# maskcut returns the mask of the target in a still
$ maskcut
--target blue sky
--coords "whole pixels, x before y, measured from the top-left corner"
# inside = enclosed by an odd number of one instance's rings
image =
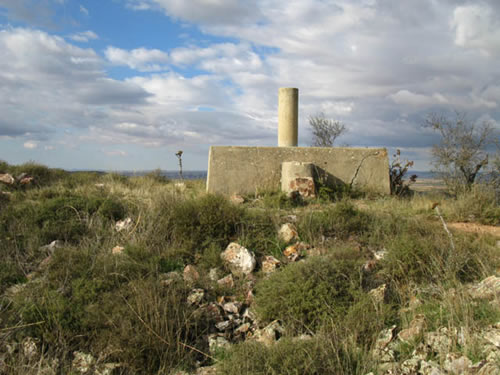
[[[277,92],[279,87],[298,87],[300,91],[299,145],[308,146],[312,141],[307,118],[320,112],[331,118],[341,120],[350,131],[338,140],[341,146],[401,148],[403,156],[416,161],[416,170],[429,170],[430,147],[439,140],[430,129],[422,126],[429,113],[451,114],[463,110],[473,122],[489,122],[500,131],[500,3],[495,0],[418,0],[254,0],[0,0],[0,159],[16,164],[32,160],[54,167],[70,169],[139,170],[158,168],[176,170],[177,164],[176,151],[183,150],[184,169],[206,170],[209,145],[277,145]]]

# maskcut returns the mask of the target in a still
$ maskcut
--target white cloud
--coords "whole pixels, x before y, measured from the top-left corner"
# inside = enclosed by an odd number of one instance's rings
[[[94,32],[89,30],[89,31],[80,32],[75,34],[72,34],[69,38],[74,41],[79,42],[87,42],[90,40],[94,40],[99,38],[97,34]]]
[[[34,149],[38,147],[38,146],[37,142],[33,141],[28,141],[23,144],[23,146],[24,148],[29,149]]]
[[[89,16],[89,12],[87,8],[86,8],[82,5],[80,3],[79,11],[80,9],[80,12],[86,16]]]
[[[139,10],[160,9],[170,16],[195,23],[210,24],[232,24],[236,25],[256,20],[260,18],[260,12],[256,2],[244,0],[192,0],[188,1],[182,0],[129,0],[127,5],[133,9]]]
[[[129,154],[125,151],[121,150],[103,150],[103,151],[107,156],[116,157],[124,157],[128,155]]]
[[[500,55],[500,21],[498,12],[487,4],[479,4],[459,6],[454,10],[453,15],[452,26],[455,31],[455,43],[459,46],[467,48],[476,48],[488,55]]]
[[[168,54],[157,49],[151,49],[141,48],[130,50],[126,50],[109,46],[105,51],[105,56],[112,64],[119,65],[123,65],[144,72],[149,72],[167,70],[169,68],[165,65],[169,60]]]

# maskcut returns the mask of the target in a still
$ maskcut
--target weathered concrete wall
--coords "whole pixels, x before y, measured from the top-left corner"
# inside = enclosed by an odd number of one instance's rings
[[[207,183],[207,192],[231,195],[235,193],[242,194],[251,194],[263,189],[280,189],[281,163],[288,161],[311,162],[315,165],[316,177],[326,178],[327,184],[332,186],[341,182],[363,190],[384,194],[390,194],[387,150],[383,148],[343,148],[297,147],[253,147],[231,146],[211,146],[209,154],[209,159]]]

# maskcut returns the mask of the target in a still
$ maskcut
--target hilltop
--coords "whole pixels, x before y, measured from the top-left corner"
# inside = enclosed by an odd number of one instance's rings
[[[292,200],[280,192],[262,191],[250,196],[228,198],[206,194],[203,180],[171,180],[157,173],[134,177],[111,174],[54,170],[33,163],[14,167],[0,162],[0,172],[12,175],[15,181],[0,186],[0,374],[320,374],[500,374],[500,244],[497,229],[500,223],[500,207],[493,191],[478,186],[463,195],[451,196],[442,189],[431,189],[404,197],[364,195],[355,191],[334,191],[313,200]],[[459,222],[482,229],[467,232]]]

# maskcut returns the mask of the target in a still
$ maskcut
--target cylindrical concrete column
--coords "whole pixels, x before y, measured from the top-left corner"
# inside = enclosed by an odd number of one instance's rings
[[[298,146],[298,88],[279,88],[278,109],[278,146],[283,147]]]

